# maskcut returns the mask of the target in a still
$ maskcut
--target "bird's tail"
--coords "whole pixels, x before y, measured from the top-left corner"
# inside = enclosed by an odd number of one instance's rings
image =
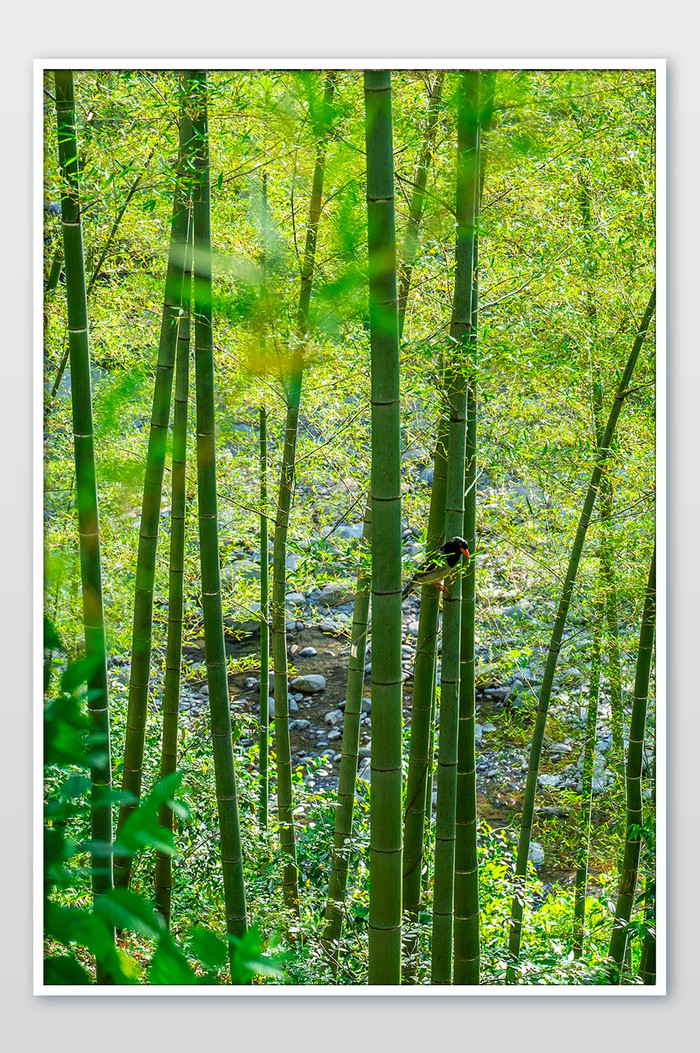
[[[406,598],[412,590],[414,583],[414,578],[411,576],[402,590],[402,600]]]

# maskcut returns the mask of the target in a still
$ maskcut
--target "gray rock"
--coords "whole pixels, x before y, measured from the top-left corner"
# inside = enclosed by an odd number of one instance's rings
[[[310,727],[310,721],[306,719],[296,719],[291,721],[289,725],[290,730],[304,730]]]
[[[556,774],[545,774],[538,775],[538,780],[537,778],[538,785],[545,787],[554,788],[559,786],[562,778]]]
[[[291,592],[286,595],[285,600],[288,605],[297,606],[302,606],[307,602],[304,594],[297,592]]]
[[[363,532],[363,523],[358,523],[354,524],[341,524],[337,529],[336,533],[339,538],[350,540],[357,540],[361,539]]]
[[[326,713],[324,719],[327,724],[334,726],[342,723],[344,719],[344,715],[342,709],[334,709]]]
[[[406,629],[407,633],[412,636],[417,636],[419,628],[419,623],[416,619],[408,622]]]
[[[369,758],[362,760],[358,768],[357,778],[368,783],[371,783],[371,764]]]
[[[304,676],[299,676],[293,679],[290,686],[296,691],[313,694],[324,690],[327,682],[325,677],[319,674],[308,674]]]
[[[335,584],[328,584],[323,587],[315,598],[314,602],[319,606],[336,607],[348,602],[353,598],[353,594],[347,592]]]
[[[285,566],[287,570],[296,571],[298,570],[301,562],[299,555],[295,553],[289,553],[286,557],[285,562]]]
[[[372,702],[371,698],[363,697],[361,701],[361,712],[367,714],[371,713],[372,707]]]
[[[334,741],[342,737],[342,732],[336,729],[331,731],[327,736],[328,741]]]
[[[303,647],[299,652],[299,657],[312,657],[317,655],[317,649],[311,646]]]
[[[528,861],[532,862],[536,868],[540,867],[543,865],[545,857],[545,853],[542,845],[537,842],[533,841],[530,844],[528,854]]]

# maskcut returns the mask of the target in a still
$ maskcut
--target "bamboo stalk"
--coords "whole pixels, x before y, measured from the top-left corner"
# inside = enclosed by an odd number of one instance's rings
[[[176,771],[181,671],[184,585],[184,559],[186,512],[186,459],[189,386],[191,275],[192,268],[191,251],[187,252],[182,310],[178,328],[173,425],[171,531],[166,660],[162,707],[163,723],[160,777]],[[166,921],[170,925],[172,886],[172,859],[171,854],[156,852],[154,900]],[[173,811],[165,802],[160,808],[159,825],[173,830]],[[188,236],[188,250],[191,248],[191,236]]]
[[[320,122],[316,126],[317,145],[304,256],[302,266],[296,340],[287,391],[287,412],[275,527],[273,557],[273,578],[271,611],[275,709],[275,750],[276,754],[279,828],[284,860],[282,878],[284,900],[289,909],[299,912],[298,874],[293,814],[293,800],[289,727],[288,685],[285,613],[287,540],[294,483],[297,437],[309,312],[315,265],[315,253],[322,206],[326,151],[331,127],[331,107],[335,84],[335,73],[326,74]]]
[[[347,881],[356,783],[365,669],[366,641],[368,628],[371,587],[371,572],[362,564],[358,572],[355,595],[345,705],[338,792],[334,829],[334,838],[328,894],[325,915],[326,922],[322,938],[324,949],[330,961],[333,974],[338,975],[340,942],[344,913],[344,900]],[[367,506],[361,543],[365,549],[371,545],[371,506]]]
[[[592,799],[592,784],[594,771],[596,735],[600,685],[602,642],[602,633],[605,603],[603,595],[602,572],[596,599],[596,607],[587,716],[583,750],[581,803],[577,851],[577,865],[575,878],[573,944],[574,959],[578,959],[583,951],[585,931],[586,891],[590,842]]]
[[[261,633],[260,686],[259,774],[260,782],[259,819],[261,829],[267,832],[268,824],[269,784],[269,737],[270,729],[269,680],[270,631],[269,616],[269,585],[267,491],[267,414],[264,406],[260,406],[259,415],[260,479],[260,542],[261,564],[260,597],[260,629]]]
[[[401,514],[399,360],[391,98],[391,72],[372,70],[364,73],[365,129],[367,156],[367,189],[372,400],[372,625],[382,627],[381,635],[373,637],[372,664],[372,697],[373,741],[371,761],[370,903],[369,922],[369,983],[374,984],[400,984],[401,973],[402,767],[401,571]]]
[[[454,337],[462,339],[469,372],[467,388],[463,537],[471,554],[462,582],[459,715],[455,853],[454,984],[479,984],[480,956],[476,788],[475,697],[476,559],[477,409],[476,384],[476,362],[478,319],[478,268],[479,222],[484,179],[483,134],[490,127],[494,89],[494,75],[464,74],[462,129],[465,170],[458,185],[463,184],[463,199],[458,198],[458,218],[462,221],[470,299],[468,316],[461,329],[455,326]]]
[[[193,308],[195,323],[195,354],[198,502],[205,646],[218,814],[227,933],[240,938],[247,926],[245,889],[231,728],[221,594],[217,512],[212,301],[212,268],[210,210],[210,183],[206,71],[186,71],[186,84],[193,102],[194,159],[196,174],[193,191],[194,256]]]
[[[439,70],[429,94],[426,122],[421,151],[417,162],[409,208],[409,216],[400,254],[400,277],[398,299],[399,325],[399,340],[402,336],[408,297],[419,239],[419,230],[424,207],[428,173],[433,153],[444,80],[444,70]]]
[[[135,800],[122,802],[119,813],[118,832],[134,809],[141,792],[152,644],[153,596],[163,481],[179,317],[182,301],[188,225],[188,190],[186,176],[191,131],[188,121],[181,119],[178,170],[174,193],[171,230],[148,446],[141,512],[136,572],[128,710],[122,781],[122,790],[132,795]],[[126,887],[130,881],[131,858],[115,856],[115,885]]]
[[[656,296],[654,287],[640,325],[630,354],[619,382],[593,468],[575,536],[549,644],[532,741],[523,804],[523,809],[515,873],[516,886],[525,875],[526,871],[534,812],[537,778],[554,675],[562,641],[562,637],[585,539],[606,460],[609,454],[613,436],[635,366],[654,313]],[[509,979],[514,979],[514,967],[519,955],[522,926],[522,904],[516,887],[511,910],[509,949],[511,964]]]
[[[74,449],[85,652],[92,666],[87,681],[87,701],[91,726],[90,801],[92,848],[91,857],[91,880],[93,900],[110,890],[113,883],[112,851],[111,753],[104,614],[101,567],[99,515],[93,427],[89,336],[80,203],[80,180],[75,120],[74,79],[72,70],[55,70],[58,155],[62,178],[61,211],[65,263]],[[109,978],[97,963],[97,984],[109,983]]]
[[[655,627],[656,593],[656,552],[654,548],[646,587],[640,634],[631,716],[626,775],[627,799],[627,831],[612,933],[610,942],[609,957],[612,964],[611,974],[618,983],[627,948],[628,929],[637,881],[641,844],[640,830],[643,820],[642,785],[643,750]]]
[[[456,199],[457,229],[455,253],[455,283],[450,333],[451,345],[446,357],[446,391],[450,409],[445,520],[445,536],[461,536],[465,518],[464,502],[466,465],[467,373],[472,363],[474,329],[473,286],[476,263],[475,242],[478,201],[478,72],[465,71],[460,75],[457,118],[458,131]],[[460,703],[460,665],[462,634],[462,575],[451,581],[444,597],[440,719],[438,747],[438,788],[435,839],[435,869],[431,981],[436,984],[452,983],[457,797],[457,770]]]

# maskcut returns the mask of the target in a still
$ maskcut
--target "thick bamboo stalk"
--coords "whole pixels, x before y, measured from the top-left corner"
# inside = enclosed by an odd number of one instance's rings
[[[176,771],[181,671],[184,585],[184,562],[186,503],[186,459],[190,356],[191,252],[187,251],[182,310],[178,328],[173,424],[171,526],[166,662],[162,706],[163,722],[160,777]],[[172,856],[166,853],[156,852],[154,900],[169,926],[171,911],[172,881]],[[165,802],[160,809],[159,821],[162,827],[173,830],[173,811]]]
[[[478,249],[480,208],[483,192],[482,133],[490,124],[493,101],[493,77],[483,78],[481,74],[467,73],[462,75],[464,99],[460,105],[463,167],[458,183],[462,196],[458,195],[458,234],[464,241],[465,267],[468,273],[470,300],[468,317],[454,327],[453,337],[462,341],[469,371],[466,413],[467,418],[464,485],[465,497],[463,535],[471,555],[462,582],[462,593],[456,820],[454,911],[454,964],[453,983],[458,984],[478,984],[480,964],[478,863],[477,841],[475,708],[476,547],[477,422],[476,361],[478,323]]]
[[[191,147],[189,122],[181,119],[178,173],[174,193],[170,240],[147,455],[141,514],[136,572],[128,710],[122,781],[122,789],[138,799],[141,791],[152,643],[153,595],[164,470],[179,316],[182,301],[188,222],[188,191],[185,169]],[[115,885],[129,885],[131,858],[116,856],[114,869]],[[118,831],[136,806],[135,801],[122,803],[119,812]]]
[[[445,524],[445,536],[460,536],[464,525],[464,500],[466,467],[467,379],[473,353],[473,286],[476,263],[475,242],[478,199],[478,72],[464,71],[460,76],[457,119],[458,128],[456,202],[457,228],[455,255],[455,285],[450,335],[452,343],[446,357],[446,392],[450,407]],[[462,596],[462,577],[456,576],[444,597],[440,721],[438,748],[438,788],[435,839],[435,873],[431,980],[438,985],[452,983],[453,933],[455,897],[455,858],[457,799],[457,773],[460,697],[460,671]]]
[[[637,882],[641,843],[640,829],[643,821],[642,776],[644,737],[655,629],[656,591],[655,561],[656,553],[654,548],[645,595],[640,634],[632,707],[626,774],[627,802],[627,831],[612,933],[610,942],[609,957],[613,966],[612,974],[618,983],[627,948],[628,928]]]
[[[370,900],[369,923],[369,983],[374,984],[400,984],[401,971],[402,809],[401,529],[399,355],[391,98],[391,75],[389,71],[365,71],[364,78],[368,227],[372,410],[372,625],[381,627],[381,636],[374,634],[372,653],[372,702],[373,736],[371,771]]]
[[[99,518],[92,408],[89,336],[80,205],[79,165],[75,121],[74,80],[72,70],[57,70],[55,74],[58,154],[62,178],[61,212],[65,262],[76,489],[85,650],[92,667],[87,682],[87,697],[91,728],[91,834],[94,847],[91,857],[91,878],[93,898],[112,888],[112,834],[110,733],[103,596],[102,591]],[[97,982],[109,982],[98,965]]]
[[[205,646],[217,804],[219,821],[227,933],[238,938],[246,929],[246,905],[229,703],[220,578],[217,508],[213,345],[212,324],[212,268],[210,210],[210,181],[207,106],[207,80],[205,71],[188,71],[185,80],[194,105],[193,116],[195,177],[193,193],[194,259],[193,306],[195,325],[195,352],[198,508]]]
[[[284,444],[278,494],[273,553],[273,578],[271,612],[275,710],[275,746],[277,771],[278,810],[280,837],[284,859],[282,877],[284,900],[288,907],[299,913],[298,874],[293,814],[293,799],[289,721],[285,602],[286,588],[286,559],[291,501],[294,485],[297,437],[309,312],[315,265],[315,252],[323,200],[323,187],[327,144],[330,132],[332,112],[331,107],[335,84],[335,74],[330,72],[326,75],[320,123],[316,124],[317,144],[304,256],[302,264],[296,339],[290,375],[287,386],[287,409]]]
[[[432,802],[431,766],[435,693],[435,676],[440,594],[433,584],[421,586],[420,610],[412,695],[411,728],[404,821],[403,906],[411,926],[415,928],[419,916],[426,822],[430,823]],[[438,424],[438,434],[434,453],[433,477],[426,543],[426,559],[431,559],[438,554],[444,539],[445,497],[447,474],[447,450],[449,423],[447,415],[441,415]],[[416,943],[414,936],[407,945],[407,980],[411,974],[410,957]]]
[[[549,704],[557,661],[561,649],[562,637],[585,539],[606,460],[609,454],[613,436],[635,366],[655,310],[655,286],[640,325],[630,354],[619,382],[593,468],[575,536],[549,644],[532,741],[523,804],[523,810],[515,873],[516,886],[525,875],[529,851],[534,811],[537,780]],[[509,939],[509,952],[513,966],[519,955],[522,925],[522,903],[517,888],[512,903]],[[511,967],[508,978],[513,979],[514,973]]]
[[[322,942],[334,974],[338,972],[340,943],[344,913],[344,902],[352,834],[352,827],[357,773],[365,667],[366,643],[368,628],[371,587],[371,573],[363,563],[358,572],[355,595],[345,705],[338,792],[334,829],[334,838],[329,885]],[[365,551],[371,544],[371,506],[367,506],[361,543]]]

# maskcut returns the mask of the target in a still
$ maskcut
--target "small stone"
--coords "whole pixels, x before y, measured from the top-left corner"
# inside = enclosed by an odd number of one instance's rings
[[[369,759],[365,759],[358,768],[357,778],[368,783],[371,783],[371,765]]]
[[[311,646],[303,647],[299,652],[299,657],[303,658],[317,656],[317,649]]]
[[[545,787],[553,788],[559,786],[560,782],[560,776],[555,774],[549,774],[545,773],[538,776],[538,785]]]
[[[286,604],[293,606],[303,606],[306,602],[306,598],[303,593],[295,592],[289,592],[285,598]]]
[[[351,540],[358,540],[362,538],[364,526],[363,523],[358,523],[354,524],[341,524],[336,531],[338,537],[342,539]]]
[[[313,694],[324,690],[327,682],[325,677],[319,674],[309,674],[305,676],[300,676],[291,681],[291,687],[296,691]]]
[[[290,730],[297,730],[299,731],[307,729],[310,725],[310,721],[305,719],[296,719],[291,721],[289,725]]]
[[[363,713],[370,714],[372,707],[372,702],[371,698],[363,697],[361,701],[361,712]]]
[[[334,741],[342,737],[342,732],[336,729],[330,732],[327,737],[328,741]]]
[[[343,722],[344,716],[343,712],[340,708],[326,712],[324,719],[327,724],[334,726]]]
[[[532,862],[536,868],[541,867],[544,862],[545,854],[543,847],[538,842],[532,841],[530,844],[528,854],[528,861]]]

